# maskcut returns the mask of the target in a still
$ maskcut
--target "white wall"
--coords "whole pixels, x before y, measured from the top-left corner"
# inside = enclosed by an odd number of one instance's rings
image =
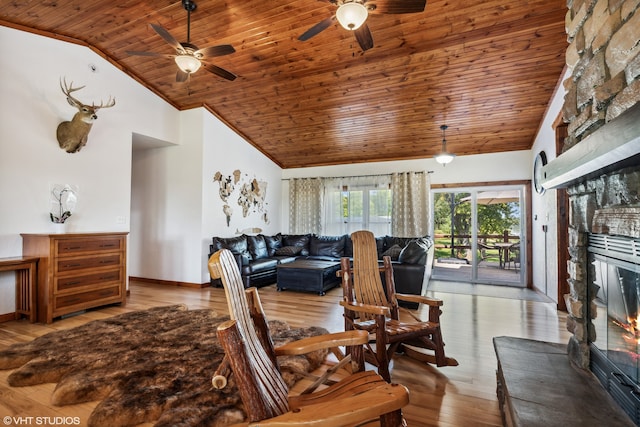
[[[77,210],[68,221],[69,231],[89,232],[96,231],[128,231],[129,227],[132,133],[136,132],[167,140],[178,140],[178,112],[155,95],[87,48],[0,26],[0,51],[12,53],[0,56],[0,180],[0,257],[19,256],[22,252],[21,233],[52,232],[49,216],[49,184],[73,184],[79,187]],[[87,104],[106,101],[110,95],[116,98],[116,106],[101,110],[89,136],[87,145],[78,153],[70,154],[59,148],[55,135],[58,122],[71,119],[77,110],[69,105],[59,86],[59,79],[64,76],[76,86],[87,85],[84,89],[74,93],[78,99]],[[4,273],[0,279],[0,314],[14,311],[15,292],[12,273]],[[95,73],[90,68],[90,63],[97,68]]]
[[[135,151],[131,183],[132,195],[132,213],[136,219],[132,223],[132,233],[131,240],[136,247],[136,251],[132,251],[129,267],[129,276],[175,281],[180,281],[200,283],[200,246],[202,199],[201,200],[202,116],[199,110],[180,112],[180,122],[175,124],[180,130],[179,145]]]
[[[262,228],[265,233],[273,234],[280,230],[280,168],[206,110],[200,108],[180,113],[180,145],[138,150],[134,152],[132,179],[132,220],[131,243],[135,248],[130,257],[129,276],[192,283],[205,283],[210,280],[206,264],[212,236],[228,237],[236,235],[236,231],[252,227]],[[234,192],[229,201],[235,211],[228,226],[222,209],[223,203],[218,194],[219,186],[212,178],[217,171],[230,176],[237,168],[245,178],[255,178],[268,183],[265,208],[269,222],[264,223],[262,213],[250,212],[244,218],[240,207],[236,203],[238,192]]]
[[[558,256],[557,237],[557,217],[556,190],[547,190],[541,195],[533,191],[532,202],[532,250],[533,284],[534,288],[547,295],[557,303],[558,297],[558,286],[557,263]],[[570,76],[570,72],[566,71],[565,75],[561,77],[558,89],[550,101],[545,118],[531,150],[530,168],[532,169],[535,157],[540,151],[544,151],[549,162],[555,158],[555,130],[551,127],[562,109],[565,93],[561,82]],[[543,226],[547,226],[547,233],[543,232]]]

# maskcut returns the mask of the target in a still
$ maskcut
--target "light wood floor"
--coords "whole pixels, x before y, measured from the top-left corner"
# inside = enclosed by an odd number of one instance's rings
[[[507,335],[563,343],[568,342],[569,334],[565,329],[566,314],[557,312],[553,303],[444,292],[428,292],[444,300],[442,323],[447,355],[458,359],[459,366],[439,369],[415,362],[405,357],[398,358],[392,366],[392,380],[409,387],[411,403],[403,410],[409,426],[499,426],[501,422],[495,390],[496,359],[492,344],[493,336]],[[15,342],[27,341],[51,331],[73,327],[90,320],[112,316],[124,312],[185,302],[190,308],[211,308],[222,313],[227,313],[223,290],[215,288],[193,289],[132,282],[130,286],[131,294],[125,307],[112,306],[57,321],[50,325],[30,324],[26,320],[14,321],[0,324],[0,349]],[[287,320],[292,326],[313,325],[322,326],[332,331],[342,331],[343,325],[339,304],[341,289],[335,288],[322,297],[313,294],[288,291],[278,293],[273,285],[259,289],[265,311],[269,318]],[[45,417],[66,416],[79,417],[80,425],[84,425],[96,402],[63,407],[52,407],[48,401],[55,384],[18,388],[8,387],[6,380],[9,371],[0,371],[0,417]]]

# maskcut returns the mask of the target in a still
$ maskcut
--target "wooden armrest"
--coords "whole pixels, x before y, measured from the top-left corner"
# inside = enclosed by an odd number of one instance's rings
[[[396,298],[403,301],[408,302],[413,302],[420,303],[431,306],[443,306],[443,301],[439,299],[423,296],[411,294],[404,294],[396,293]]]
[[[279,416],[250,424],[250,426],[276,426],[280,427],[289,426],[319,426],[362,425],[362,420],[377,418],[381,415],[404,407],[409,403],[409,393],[405,386],[387,383],[382,380],[375,382],[371,381],[365,377],[364,381],[348,383],[343,386],[341,382],[335,386],[340,387],[344,390],[333,393],[325,393],[319,392],[317,398],[314,394],[302,396],[300,403],[297,396],[290,399],[292,410]]]
[[[363,313],[367,313],[375,315],[384,315],[385,317],[389,317],[391,313],[389,307],[384,306],[380,306],[370,305],[359,303],[351,304],[345,301],[340,301],[340,305],[344,307],[349,310]]]
[[[368,332],[359,330],[349,331],[327,334],[305,338],[287,343],[274,349],[277,356],[288,355],[300,355],[309,353],[316,350],[342,346],[364,345],[369,341]]]

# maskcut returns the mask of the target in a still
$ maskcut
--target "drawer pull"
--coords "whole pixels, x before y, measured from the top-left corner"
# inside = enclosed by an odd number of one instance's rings
[[[72,286],[77,285],[83,282],[79,281],[75,281],[73,282],[67,282],[63,284],[67,286]]]
[[[79,267],[83,265],[81,264],[78,263],[74,264],[65,264],[64,267],[69,268],[75,267]]]
[[[82,246],[66,246],[68,247],[64,247],[64,249],[71,250],[75,250],[82,249]]]
[[[102,248],[106,248],[117,247],[117,245],[111,243],[109,244],[101,244],[100,247]]]
[[[118,263],[113,261],[115,260],[102,260],[101,259],[100,264],[113,264]]]

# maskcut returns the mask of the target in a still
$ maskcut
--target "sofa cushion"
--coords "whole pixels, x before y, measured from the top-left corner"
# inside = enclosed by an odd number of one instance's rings
[[[216,237],[213,238],[213,246],[216,252],[217,251],[224,248],[229,250],[235,255],[241,255],[243,264],[246,264],[249,260],[250,256],[248,250],[247,239],[247,235],[240,235],[242,236],[226,238]]]
[[[257,235],[255,236],[247,236],[248,251],[254,261],[255,260],[268,257],[268,251],[266,242],[263,235]]]
[[[268,254],[268,256],[274,256],[275,252],[277,249],[282,247],[282,237],[281,232],[277,234],[272,236],[263,235],[267,248]]]
[[[303,248],[302,246],[283,246],[275,251],[275,255],[278,256],[294,256],[299,254],[302,252]]]
[[[376,248],[379,260],[381,257],[384,251],[385,251],[384,244],[384,237],[376,237],[375,240],[376,244]]]
[[[347,257],[352,258],[353,256],[353,243],[351,238],[350,235],[346,235],[345,238],[345,245],[344,256]]]
[[[384,243],[384,249],[385,251],[392,247],[392,246],[397,245],[403,248],[411,241],[417,239],[414,237],[403,237],[387,236],[389,235],[383,237]]]
[[[251,260],[248,264],[243,266],[242,271],[243,275],[253,274],[275,269],[277,265],[277,260],[266,258],[260,258],[262,259]]]
[[[303,235],[282,235],[282,246],[299,246],[303,248],[299,255],[305,256],[309,255],[309,241],[311,236],[312,235],[308,234]]]
[[[427,261],[427,254],[429,247],[422,239],[414,239],[409,242],[402,250],[399,255],[398,260],[400,263],[415,264],[419,264],[424,265]]]
[[[318,236],[314,235],[310,237],[309,248],[309,256],[315,256],[335,258],[339,258],[344,257],[346,236]]]
[[[382,253],[382,256],[388,256],[390,257],[392,261],[397,261],[401,252],[403,248],[397,244],[395,244]]]
[[[275,256],[271,258],[277,260],[277,263],[280,264],[285,264],[293,262],[300,258],[296,257],[298,256]]]

